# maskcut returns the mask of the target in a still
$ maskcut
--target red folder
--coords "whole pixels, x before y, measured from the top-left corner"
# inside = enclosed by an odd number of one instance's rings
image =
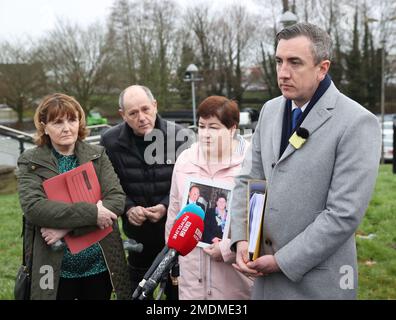
[[[92,162],[88,162],[80,166],[65,173],[58,175],[43,182],[43,187],[48,199],[54,201],[69,203],[86,202],[95,204],[102,198],[100,185]],[[81,236],[73,236],[67,235],[63,238],[72,254],[75,254],[87,248],[101,240],[113,230],[111,226],[104,229],[99,229]]]

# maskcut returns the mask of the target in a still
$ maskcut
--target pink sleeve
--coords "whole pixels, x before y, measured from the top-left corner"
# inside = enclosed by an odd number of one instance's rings
[[[230,247],[231,245],[231,240],[229,239],[224,239],[226,240],[222,240],[219,242],[219,246],[224,262],[229,264],[234,263],[236,259],[236,255],[235,252],[231,251]]]

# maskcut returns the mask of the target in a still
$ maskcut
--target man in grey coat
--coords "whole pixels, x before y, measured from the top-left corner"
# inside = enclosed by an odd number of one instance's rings
[[[328,34],[317,26],[306,23],[299,23],[278,32],[276,56],[278,84],[282,92],[281,96],[267,102],[262,109],[255,133],[241,173],[237,178],[233,195],[231,229],[232,243],[237,252],[235,268],[247,275],[256,277],[252,299],[356,299],[358,273],[355,237],[355,233],[365,213],[375,185],[379,164],[381,144],[380,126],[376,117],[361,106],[338,91],[327,74],[330,66],[331,40]],[[248,179],[264,179],[267,184],[267,198],[264,212],[260,256],[254,261],[248,261],[247,208],[246,194]]]

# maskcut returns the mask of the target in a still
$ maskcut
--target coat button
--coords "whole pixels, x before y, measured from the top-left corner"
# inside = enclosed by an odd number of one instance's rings
[[[35,170],[36,168],[35,164],[34,166],[33,164],[31,167],[32,170]]]
[[[268,246],[272,246],[272,241],[270,239],[266,238],[265,240],[265,244]]]

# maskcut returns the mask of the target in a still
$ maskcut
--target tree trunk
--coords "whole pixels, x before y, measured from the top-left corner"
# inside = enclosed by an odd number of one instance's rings
[[[283,13],[287,11],[289,11],[289,4],[288,0],[282,0],[283,8]]]

